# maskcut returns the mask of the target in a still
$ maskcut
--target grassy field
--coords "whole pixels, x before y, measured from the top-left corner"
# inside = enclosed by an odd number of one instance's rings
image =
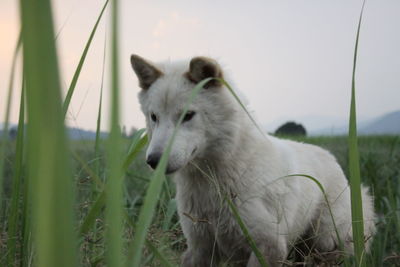
[[[185,247],[185,242],[177,219],[174,186],[169,177],[165,177],[166,163],[174,137],[170,140],[155,171],[151,172],[144,162],[143,150],[148,142],[144,130],[138,130],[129,140],[120,135],[119,70],[119,47],[118,0],[110,0],[110,63],[109,107],[111,121],[108,129],[110,134],[106,140],[100,139],[98,133],[95,141],[68,141],[64,121],[97,26],[109,2],[105,2],[86,44],[67,91],[66,97],[62,98],[51,4],[49,0],[20,0],[21,35],[15,50],[9,86],[9,93],[4,120],[6,131],[9,119],[11,95],[14,89],[15,64],[17,55],[21,54],[23,65],[19,125],[16,139],[10,140],[7,135],[1,136],[0,149],[0,266],[42,266],[46,267],[97,266],[176,266]],[[346,266],[400,266],[400,137],[361,137],[358,142],[356,130],[355,79],[358,39],[361,21],[360,15],[354,55],[353,74],[349,137],[308,138],[302,141],[318,144],[332,151],[348,175],[350,183],[355,257],[337,262]],[[360,190],[360,177],[364,184],[369,185],[375,198],[375,206],[379,216],[376,222],[378,229],[370,254],[364,256],[364,247]],[[199,91],[212,78],[207,78],[194,87],[185,109],[175,128],[175,134],[190,103]],[[97,134],[101,125],[102,101],[100,96],[98,110]],[[106,54],[105,48],[103,66],[104,70]]]
[[[362,182],[370,187],[374,196],[376,210],[379,216],[376,222],[378,229],[370,254],[367,258],[368,266],[400,266],[400,138],[392,136],[360,137],[359,145]],[[174,185],[168,178],[163,186],[153,220],[147,237],[142,266],[165,266],[161,261],[166,260],[170,265],[175,266],[179,263],[179,258],[185,247],[185,241],[178,222],[174,197]],[[95,186],[95,179],[104,180],[106,169],[104,164],[106,155],[104,143],[101,145],[100,152],[96,158],[93,141],[77,141],[71,144],[73,167],[73,174],[77,199],[75,207],[78,218],[76,227],[81,228],[90,209],[101,192],[101,186]],[[124,186],[124,214],[126,215],[124,227],[124,253],[128,253],[128,243],[134,236],[134,224],[137,220],[151,176],[151,171],[144,163],[144,155],[142,151],[127,169]],[[105,233],[104,210],[97,214],[93,224],[88,231],[82,234],[79,239],[79,251],[83,266],[105,266]],[[299,140],[309,143],[319,145],[331,151],[337,158],[344,170],[348,172],[347,163],[347,137],[310,137]],[[6,177],[3,205],[10,207],[12,192],[13,163],[15,162],[15,141],[10,141],[5,167]],[[7,246],[8,240],[7,232],[9,225],[8,208],[1,217],[0,266],[6,266],[7,256],[10,252]],[[18,231],[16,236],[17,248],[22,249],[23,231]],[[95,168],[99,161],[99,177],[93,178],[90,170]],[[22,260],[21,254],[17,252],[15,259],[17,264]],[[124,149],[128,151],[130,140],[124,140]],[[21,217],[23,211],[19,210]]]

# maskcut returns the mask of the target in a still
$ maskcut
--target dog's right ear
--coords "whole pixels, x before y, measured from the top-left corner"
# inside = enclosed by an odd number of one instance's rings
[[[139,85],[142,89],[147,90],[163,73],[156,67],[141,57],[137,55],[133,54],[132,56],[131,54],[131,64],[133,68],[133,69],[137,76],[139,81]]]
[[[208,78],[223,78],[222,70],[218,63],[213,59],[205,57],[195,57],[190,60],[189,70],[186,74],[186,77],[192,82],[196,84],[202,80]],[[215,87],[219,87],[223,84],[217,80],[210,80],[203,88]]]

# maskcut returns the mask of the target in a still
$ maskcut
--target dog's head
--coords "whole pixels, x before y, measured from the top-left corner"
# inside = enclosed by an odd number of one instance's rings
[[[147,129],[150,140],[146,155],[147,162],[152,168],[156,167],[163,153],[187,102],[195,85],[200,81],[208,77],[222,78],[223,74],[219,65],[215,60],[204,57],[196,57],[187,62],[154,64],[136,55],[131,55],[131,64],[138,78],[141,89],[139,96],[141,108],[146,118]],[[232,99],[229,93],[218,80],[212,80],[203,88],[191,104],[183,120],[172,146],[167,168],[167,173],[172,173],[182,168],[195,158],[205,156],[205,152],[216,148],[222,139],[227,140],[232,137],[234,130],[232,130],[232,117],[235,110],[230,103]]]

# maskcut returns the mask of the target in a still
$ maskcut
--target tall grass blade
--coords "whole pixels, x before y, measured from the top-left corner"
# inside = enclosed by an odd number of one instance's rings
[[[144,203],[140,211],[135,234],[134,239],[128,251],[129,252],[127,266],[137,267],[140,266],[142,251],[149,226],[153,217],[158,198],[165,178],[165,173],[167,165],[167,162],[173,141],[179,128],[184,116],[193,100],[206,83],[214,79],[212,78],[207,78],[199,83],[194,87],[174,130],[172,137],[171,137],[156,169],[153,174],[144,199]]]
[[[9,251],[8,254],[8,266],[13,266],[17,262],[15,258],[17,249],[17,244],[19,224],[19,205],[21,194],[21,187],[23,168],[24,142],[25,114],[25,107],[24,86],[24,81],[22,81],[22,86],[20,102],[19,117],[16,146],[16,153],[15,157],[13,178],[12,193],[9,218],[8,223],[8,239],[7,246]]]
[[[94,148],[95,166],[95,171],[98,176],[100,176],[100,159],[99,152],[100,144],[101,126],[102,106],[103,91],[104,79],[105,64],[106,56],[106,52],[107,34],[105,33],[104,45],[103,58],[102,75],[100,91],[100,96],[99,101],[98,112],[96,130],[95,144]],[[95,192],[97,188],[93,187],[93,192]]]
[[[355,257],[357,266],[366,266],[365,262],[362,258],[364,251],[364,233],[363,214],[361,192],[361,185],[360,172],[359,159],[357,135],[356,112],[355,85],[355,77],[357,58],[358,44],[361,24],[365,1],[364,1],[360,15],[358,25],[355,45],[353,65],[351,99],[351,103],[349,125],[349,163],[350,181],[351,201],[352,223]]]
[[[220,78],[214,78],[226,86],[235,99],[246,113],[249,118],[261,134],[263,136],[266,138],[268,138],[267,137],[264,131],[263,131],[255,120],[242,102],[239,97],[235,92],[231,86],[224,80]]]
[[[102,71],[101,82],[98,112],[96,130],[95,143],[94,150],[95,168],[95,174],[98,178],[99,177],[101,176],[100,169],[100,163],[102,162],[99,151],[100,149],[101,127],[102,105],[103,94],[104,76],[105,69],[106,51],[107,45],[106,47],[107,39],[107,33],[105,30],[104,45],[103,56]],[[98,188],[96,185],[95,181],[92,180],[92,195],[91,199],[94,199],[98,194]],[[95,223],[93,228],[94,234],[94,236],[97,236],[97,228]],[[90,244],[90,250],[92,250],[93,251],[95,244]],[[94,177],[96,176],[91,176]],[[101,179],[96,179],[99,180]]]
[[[89,231],[90,227],[94,225],[96,219],[99,215],[105,204],[106,196],[106,192],[104,189],[98,196],[90,209],[83,222],[80,229],[80,234],[85,234]],[[144,147],[147,143],[147,135],[141,137],[145,129],[143,129],[135,132],[135,133],[132,139],[132,143],[129,150],[126,158],[123,165],[123,172],[126,172],[129,166],[136,157],[136,156]],[[119,178],[122,179],[122,177]]]
[[[143,148],[147,143],[148,139],[146,134],[142,137],[143,133],[144,135],[145,129],[138,129],[133,135],[131,144],[128,150],[127,156],[124,162],[123,167],[125,173],[128,169],[129,165],[133,162],[137,155]]]
[[[291,174],[293,175],[288,175],[281,178],[290,177],[301,177],[309,179],[315,183],[317,185],[324,197],[324,200],[327,205],[330,216],[334,227],[335,233],[339,243],[339,248],[343,251],[344,249],[343,240],[341,240],[332,211],[331,206],[328,199],[326,192],[323,186],[318,180],[319,179],[315,178],[312,176],[304,174]]]
[[[9,121],[11,106],[11,102],[13,91],[14,80],[16,64],[18,52],[21,46],[21,40],[22,36],[20,32],[16,47],[15,48],[12,59],[12,64],[11,68],[7,99],[5,115],[4,119],[3,134],[1,137],[0,150],[0,219],[3,214],[2,210],[3,196],[3,192],[4,170],[4,163],[7,149],[8,145],[8,140],[9,134],[8,136]]]
[[[75,151],[71,151],[73,157],[80,163],[83,170],[86,171],[87,174],[93,182],[93,184],[96,184],[100,190],[103,190],[104,188],[104,184],[103,182],[95,172],[81,156]]]
[[[63,111],[64,117],[65,117],[76,86],[78,80],[84,63],[89,49],[93,38],[96,32],[99,23],[106,8],[109,1],[110,0],[106,0],[106,1],[94,26],[87,42],[75,72],[71,82],[65,99],[63,105]]]
[[[160,262],[160,264],[164,267],[171,267],[174,265],[171,265],[167,259],[165,257],[157,248],[151,241],[147,240],[146,241],[146,245],[147,247]]]
[[[158,259],[162,267],[170,267],[174,266],[170,264],[170,263],[160,250],[149,240],[147,238],[145,241],[147,247],[149,251],[151,251],[154,256]],[[125,217],[129,225],[134,229],[135,229],[135,225],[133,221],[129,216],[127,212],[125,210]]]
[[[106,261],[108,266],[122,266],[123,262],[123,241],[122,237],[123,229],[123,210],[122,206],[123,202],[122,179],[123,172],[122,167],[122,145],[121,134],[119,126],[119,90],[118,49],[118,10],[119,4],[117,0],[112,0],[111,25],[112,32],[111,45],[111,68],[112,72],[111,85],[111,127],[107,151],[109,167],[109,171],[107,179],[106,190],[107,194],[106,201],[106,208],[105,217],[107,225],[106,238],[107,249],[106,254]]]
[[[30,184],[32,183],[26,173],[26,163],[24,166],[24,177],[22,187],[22,196],[21,203],[22,201],[21,217],[22,227],[21,225],[22,233],[22,242],[20,251],[21,255],[21,266],[29,266],[32,245],[31,238],[31,225],[32,219],[31,202],[31,192],[32,190]],[[26,116],[26,96],[27,94],[26,89],[26,85],[25,72],[23,69],[23,88],[22,92],[24,95],[24,102],[25,118]],[[24,159],[28,158],[27,157],[27,152],[28,142],[27,138],[24,138]],[[27,137],[28,128],[25,125],[24,129]]]
[[[162,228],[163,231],[167,231],[170,227],[174,214],[176,214],[177,208],[176,200],[175,199],[171,197],[169,201],[167,206],[167,210],[165,214],[165,217],[163,221]]]
[[[90,229],[94,224],[100,213],[105,204],[106,200],[106,195],[104,190],[97,198],[95,202],[86,216],[80,228],[80,234],[84,235],[87,234]]]
[[[35,266],[54,266],[63,267],[78,266],[75,234],[74,229],[73,203],[74,195],[72,183],[72,178],[67,150],[67,143],[63,117],[61,98],[61,90],[56,49],[54,38],[54,30],[50,0],[20,0],[21,22],[23,33],[23,63],[26,80],[28,127],[28,160],[29,182],[32,202],[33,218],[32,224],[36,254]]]

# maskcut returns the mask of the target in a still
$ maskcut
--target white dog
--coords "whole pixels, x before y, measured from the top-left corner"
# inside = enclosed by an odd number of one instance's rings
[[[189,247],[182,257],[182,266],[215,266],[222,260],[242,266],[260,266],[226,200],[231,199],[255,243],[270,266],[280,266],[294,244],[300,240],[307,240],[310,249],[326,252],[343,248],[345,252],[352,253],[352,241],[350,195],[348,182],[336,160],[331,154],[317,146],[279,139],[261,134],[244,110],[226,87],[216,80],[212,80],[200,92],[191,105],[175,138],[168,162],[167,173],[173,174],[177,188],[177,199],[180,222]],[[150,142],[147,151],[147,162],[152,168],[156,167],[195,84],[208,77],[226,78],[218,63],[211,58],[197,57],[185,62],[154,64],[136,55],[132,55],[131,62],[142,89],[139,95],[142,110],[145,115]],[[370,242],[374,231],[374,212],[372,198],[364,187],[362,191],[366,248]],[[331,215],[323,194],[315,182],[302,176],[286,177],[292,174],[305,174],[317,178],[324,188],[334,220]]]

